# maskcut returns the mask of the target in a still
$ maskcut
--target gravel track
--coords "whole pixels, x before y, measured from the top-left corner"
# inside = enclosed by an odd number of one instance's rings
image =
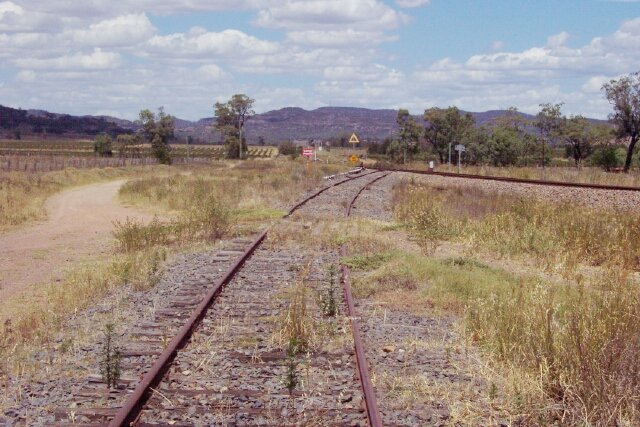
[[[148,370],[167,337],[171,336],[181,324],[174,314],[177,305],[187,309],[192,303],[189,295],[218,278],[232,263],[234,253],[246,244],[246,240],[238,239],[224,244],[223,250],[217,249],[197,254],[182,255],[166,267],[164,276],[153,289],[143,292],[126,287],[119,290],[104,300],[70,320],[68,328],[56,337],[51,349],[33,354],[33,359],[51,362],[38,367],[36,372],[20,377],[10,378],[5,390],[3,404],[10,406],[4,413],[5,419],[0,416],[0,425],[24,425],[33,426],[50,425],[55,422],[84,422],[94,419],[103,419],[102,415],[111,415],[114,410],[96,411],[91,408],[107,408],[119,406],[134,387],[142,374]],[[100,379],[98,357],[104,338],[103,331],[105,323],[115,323],[117,339],[123,350],[122,377],[117,390],[107,391]]]
[[[366,425],[366,417],[360,410],[360,391],[351,354],[351,345],[349,339],[343,339],[329,351],[311,351],[297,357],[299,375],[302,383],[290,397],[284,383],[287,373],[287,354],[278,341],[278,335],[288,303],[285,290],[299,279],[301,269],[309,264],[309,272],[305,280],[313,295],[328,283],[326,266],[337,261],[333,254],[315,254],[303,248],[279,249],[260,247],[225,289],[185,350],[181,352],[142,415],[141,423],[186,423],[199,425]],[[334,332],[337,336],[348,336],[349,332],[337,321]],[[312,315],[316,323],[322,322],[322,315],[314,309]]]
[[[185,255],[168,266],[159,284],[148,292],[137,292],[129,287],[121,288],[95,306],[74,316],[68,330],[53,339],[52,347],[33,356],[37,359],[56,361],[52,369],[41,363],[30,375],[9,378],[6,384],[1,384],[3,413],[0,417],[0,425],[65,425],[70,423],[103,422],[111,417],[153,362],[182,322],[184,316],[199,300],[205,286],[220,277],[248,240],[227,242],[225,247],[200,254]],[[241,310],[233,305],[242,303],[246,311],[258,304],[263,309],[254,319],[271,321],[250,332],[240,332],[246,341],[262,329],[265,343],[256,342],[251,350],[226,349],[205,358],[223,368],[213,378],[203,395],[177,392],[173,404],[184,408],[185,398],[200,397],[196,410],[174,411],[172,417],[191,416],[214,401],[225,402],[225,409],[216,415],[230,425],[260,425],[266,420],[294,421],[306,425],[363,425],[367,419],[361,407],[361,397],[354,366],[347,322],[339,317],[327,339],[336,341],[328,352],[309,353],[300,363],[306,375],[292,400],[282,386],[283,352],[270,341],[274,326],[273,317],[283,309],[281,294],[272,282],[288,283],[295,278],[297,267],[290,269],[291,264],[310,263],[309,279],[312,294],[326,283],[326,265],[337,262],[336,255],[318,253],[301,250],[262,249],[253,255],[258,269],[257,277],[239,276],[240,287],[236,292],[257,296],[253,304],[223,295],[223,311],[214,313],[239,328],[253,328],[260,322],[251,321],[249,315],[230,315],[230,310]],[[123,349],[123,374],[116,390],[108,391],[101,382],[97,357],[103,342],[102,331],[106,322],[114,322],[118,333],[117,342],[127,344]],[[178,377],[196,377],[181,366],[189,366],[189,357],[201,357],[196,350],[189,350],[171,373],[171,387],[176,387]],[[221,328],[213,321],[207,321],[193,343],[203,344]],[[164,418],[166,401],[159,392],[153,399],[159,398],[158,407],[145,412],[144,416]],[[346,193],[359,188],[358,179],[326,192]],[[234,403],[240,408],[261,404],[263,409],[247,414],[231,410]],[[261,369],[273,370],[267,383],[257,373]],[[315,210],[327,202],[325,198],[314,201]],[[347,178],[338,177],[323,184],[328,186]],[[312,314],[315,321],[322,323],[317,308]],[[237,373],[235,387],[230,387],[233,378],[234,366]],[[216,352],[225,341],[215,340]],[[265,365],[248,369],[257,360]],[[262,387],[266,392],[260,397],[258,387]],[[74,351],[65,350],[70,341]],[[175,419],[167,419],[168,424],[175,424]],[[341,205],[335,212],[344,212]],[[257,289],[267,292],[261,296]],[[198,418],[204,425],[206,418]]]
[[[634,191],[593,189],[537,185],[533,184],[517,183],[473,179],[454,177],[433,176],[411,173],[398,172],[394,174],[406,179],[410,179],[414,182],[443,187],[454,187],[459,186],[475,188],[488,192],[549,200],[556,202],[573,204],[574,203],[597,208],[605,208],[629,210],[640,210],[640,192]]]

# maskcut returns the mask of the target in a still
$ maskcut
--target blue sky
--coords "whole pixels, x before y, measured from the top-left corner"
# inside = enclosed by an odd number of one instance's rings
[[[212,115],[212,104],[243,92],[256,99],[257,112],[291,106],[310,109],[328,105],[379,108],[407,108],[415,115],[430,107],[455,105],[470,112],[512,107],[534,114],[542,102],[565,102],[564,112],[603,118],[611,111],[599,88],[605,81],[640,70],[640,1],[572,0],[243,0],[117,0],[86,0],[82,2],[27,0],[0,1],[0,104],[76,114],[106,114],[133,119],[140,109],[164,106],[168,112],[182,118],[195,119]]]

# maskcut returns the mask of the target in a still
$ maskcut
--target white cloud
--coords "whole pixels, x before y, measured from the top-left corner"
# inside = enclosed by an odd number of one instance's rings
[[[310,46],[335,47],[351,47],[365,45],[373,45],[385,42],[397,40],[397,36],[390,36],[381,32],[347,29],[345,30],[339,30],[321,31],[317,30],[301,31],[293,31],[287,33],[287,41],[294,44]]]
[[[41,31],[43,28],[50,27],[54,29],[59,29],[57,19],[41,12],[30,10],[10,1],[4,1],[0,3],[0,32],[10,33],[17,32]]]
[[[430,0],[396,0],[396,4],[401,7],[408,8],[418,7],[421,6],[430,4]]]
[[[222,57],[232,57],[242,58],[248,55],[263,55],[275,53],[278,49],[278,44],[262,40],[237,30],[226,30],[219,32],[202,32],[198,27],[192,33],[179,33],[163,36],[154,36],[147,41],[145,48],[145,53],[151,56],[162,57],[169,59],[178,58],[188,58],[205,61]]]
[[[34,58],[29,58],[17,59],[13,62],[20,68],[45,69],[68,70],[76,70],[80,69],[93,70],[109,69],[118,67],[121,62],[121,58],[120,54],[113,52],[106,52],[96,47],[92,53],[88,54],[79,53],[44,59]]]
[[[256,25],[271,28],[282,28],[292,30],[325,29],[343,29],[352,26],[373,28],[377,30],[386,30],[396,28],[408,20],[407,16],[376,0],[284,0],[273,4],[264,10],[259,10]]]
[[[222,68],[215,64],[209,64],[198,67],[196,71],[199,78],[204,81],[217,81],[230,78],[229,76]]]
[[[69,31],[61,35],[61,39],[71,39],[75,44],[99,47],[130,46],[135,45],[148,39],[156,32],[156,28],[152,24],[144,13],[142,14],[135,14],[125,15],[91,24],[88,29],[82,29]]]
[[[34,71],[30,70],[24,70],[19,72],[16,76],[17,80],[28,83],[33,82],[36,80],[36,74]]]
[[[551,48],[558,48],[565,45],[569,38],[570,37],[569,33],[565,32],[561,32],[561,33],[554,35],[548,37],[547,42],[547,46]]]

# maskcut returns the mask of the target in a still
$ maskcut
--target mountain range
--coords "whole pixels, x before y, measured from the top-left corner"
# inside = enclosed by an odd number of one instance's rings
[[[373,109],[346,107],[323,107],[312,110],[306,110],[295,106],[254,115],[246,124],[246,136],[250,144],[256,144],[261,138],[267,144],[276,144],[284,140],[333,139],[348,136],[354,132],[363,140],[381,140],[398,132],[395,109]],[[19,133],[21,137],[41,137],[51,135],[68,138],[91,138],[100,133],[116,134],[133,132],[139,129],[139,125],[132,121],[109,116],[75,116],[38,110],[23,110],[0,106],[0,138],[14,138]],[[213,129],[213,118],[204,118],[197,121],[191,121],[175,118],[175,134],[177,139],[184,141],[190,136],[195,143],[219,143],[222,137]],[[471,113],[479,126],[505,114],[506,110],[491,110],[491,111]],[[532,119],[534,116],[518,112],[524,119]],[[415,116],[416,120],[422,122],[421,116]]]

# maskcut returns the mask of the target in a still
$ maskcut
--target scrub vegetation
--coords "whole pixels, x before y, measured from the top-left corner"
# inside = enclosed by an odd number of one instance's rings
[[[357,292],[363,296],[378,294],[399,304],[408,304],[415,310],[435,309],[443,314],[452,313],[460,316],[465,336],[485,351],[505,381],[495,392],[504,395],[506,407],[515,419],[533,425],[637,425],[640,421],[636,399],[640,391],[640,371],[636,362],[640,356],[640,301],[637,272],[640,267],[640,238],[637,215],[630,212],[565,205],[486,193],[476,188],[442,188],[404,183],[395,188],[396,219],[410,234],[422,252],[386,251],[382,265],[375,261],[380,255],[370,254],[356,262],[372,270],[357,283]],[[524,267],[517,273],[488,265],[494,259]],[[456,247],[463,256],[442,258],[443,247]]]

